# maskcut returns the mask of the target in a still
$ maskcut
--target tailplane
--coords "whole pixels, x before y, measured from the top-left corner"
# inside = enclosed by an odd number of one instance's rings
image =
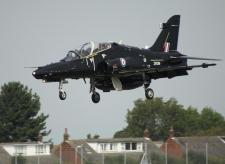
[[[176,51],[177,50],[178,38],[179,33],[180,19],[180,15],[175,15],[171,17],[166,23],[162,23],[160,27],[162,30],[157,39],[153,45],[150,49],[153,51],[162,52]]]

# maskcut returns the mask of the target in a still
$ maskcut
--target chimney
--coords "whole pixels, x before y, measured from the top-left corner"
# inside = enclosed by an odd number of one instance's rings
[[[169,131],[169,138],[173,138],[174,136],[174,130],[172,125]]]
[[[39,143],[42,143],[43,141],[43,137],[39,131],[39,133],[37,139],[38,144]]]
[[[146,128],[144,131],[144,138],[148,140],[150,139],[150,133],[148,129]]]
[[[65,128],[64,137],[63,135],[64,139],[64,143],[65,142],[69,140],[69,136],[67,128]]]

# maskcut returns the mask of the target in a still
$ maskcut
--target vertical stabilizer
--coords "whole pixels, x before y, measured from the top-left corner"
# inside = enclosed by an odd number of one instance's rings
[[[180,19],[180,15],[173,15],[166,23],[162,23],[161,26],[161,28],[162,30],[157,39],[153,45],[150,49],[153,51],[162,52],[176,51],[177,50],[178,38],[179,33]]]

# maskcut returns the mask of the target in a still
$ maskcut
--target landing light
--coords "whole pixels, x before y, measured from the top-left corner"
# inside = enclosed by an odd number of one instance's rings
[[[35,71],[31,74],[35,75],[37,73]]]

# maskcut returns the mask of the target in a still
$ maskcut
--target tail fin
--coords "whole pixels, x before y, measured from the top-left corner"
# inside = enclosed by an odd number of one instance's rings
[[[176,51],[177,49],[178,37],[179,33],[180,19],[180,15],[174,15],[166,22],[168,23],[163,23],[161,24],[161,28],[162,30],[157,39],[153,45],[150,49],[153,51],[164,52],[172,51]]]

